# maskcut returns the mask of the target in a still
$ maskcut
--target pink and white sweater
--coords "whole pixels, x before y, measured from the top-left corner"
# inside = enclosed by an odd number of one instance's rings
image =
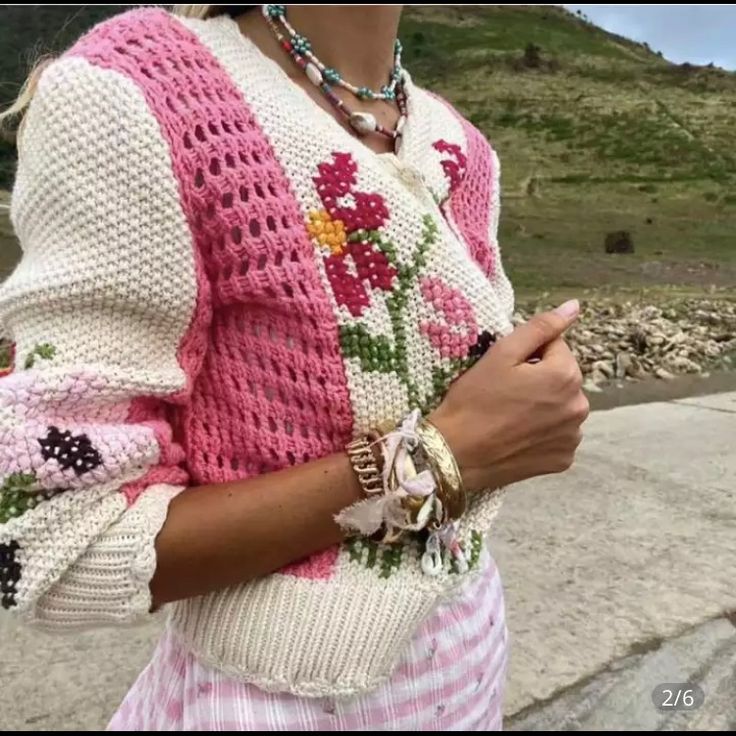
[[[415,407],[433,408],[451,382],[511,327],[513,293],[503,270],[496,239],[499,209],[498,158],[480,133],[443,102],[407,81],[409,117],[399,154],[375,154],[318,106],[224,16],[205,21],[176,19],[161,9],[129,11],[95,28],[44,72],[24,124],[11,216],[23,248],[22,262],[0,289],[0,322],[15,342],[16,369],[0,380],[0,603],[30,621],[56,627],[132,622],[146,616],[150,607],[149,582],[155,568],[154,542],[172,498],[185,487],[252,477],[339,451],[351,437]],[[171,630],[198,659],[258,687],[304,695],[344,695],[366,691],[387,680],[412,636],[433,609],[479,571],[487,531],[500,503],[497,493],[479,497],[464,521],[463,541],[475,564],[463,575],[450,566],[434,579],[420,573],[418,546],[385,547],[364,540],[343,544],[256,581],[171,606]]]

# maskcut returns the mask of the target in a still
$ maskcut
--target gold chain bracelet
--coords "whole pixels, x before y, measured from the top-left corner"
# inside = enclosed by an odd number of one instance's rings
[[[375,494],[384,490],[383,478],[371,446],[372,444],[370,437],[362,436],[349,443],[346,447],[346,451],[364,493],[368,496]]]

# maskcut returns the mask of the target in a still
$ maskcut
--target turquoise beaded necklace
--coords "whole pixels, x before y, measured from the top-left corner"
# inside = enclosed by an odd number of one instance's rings
[[[394,140],[394,146],[398,147],[407,116],[406,96],[404,90],[404,73],[401,64],[401,56],[402,48],[399,40],[395,40],[393,68],[390,73],[388,83],[377,92],[365,86],[357,87],[347,82],[337,70],[325,66],[315,55],[308,39],[296,31],[286,19],[286,7],[282,5],[262,5],[262,14],[282,47],[305,73],[310,82],[320,89],[331,104],[346,117],[351,127],[360,135],[377,133]],[[379,124],[373,114],[352,110],[333,92],[333,85],[337,85],[345,89],[361,100],[374,100],[395,101],[400,112],[400,116],[394,129],[389,130]]]

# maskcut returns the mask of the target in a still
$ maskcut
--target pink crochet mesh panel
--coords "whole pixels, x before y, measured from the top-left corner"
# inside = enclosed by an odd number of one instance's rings
[[[158,120],[170,147],[173,169],[179,183],[183,205],[198,251],[199,293],[196,313],[179,357],[191,380],[188,402],[168,412],[184,446],[192,480],[201,485],[243,478],[306,462],[342,448],[352,432],[352,415],[334,316],[320,278],[302,214],[285,175],[243,97],[213,57],[186,28],[159,9],[143,9],[97,27],[69,52],[104,68],[121,72],[138,84]]]
[[[444,103],[461,124],[467,141],[467,150],[462,159],[458,161],[458,153],[442,140],[434,146],[448,157],[442,164],[451,183],[452,196],[450,202],[451,214],[469,248],[471,254],[488,278],[493,278],[495,271],[495,256],[494,249],[497,244],[489,242],[489,228],[491,213],[490,205],[494,200],[493,186],[497,179],[496,162],[487,141],[478,129],[462,117],[447,101],[436,95],[434,96]],[[478,208],[477,202],[489,203],[487,207]]]

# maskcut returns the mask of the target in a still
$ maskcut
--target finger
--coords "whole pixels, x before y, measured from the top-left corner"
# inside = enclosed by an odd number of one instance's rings
[[[577,300],[570,300],[554,310],[535,315],[527,322],[518,327],[514,332],[500,340],[491,352],[501,355],[514,364],[521,364],[534,357],[540,349],[558,338],[574,323],[579,313],[579,304]]]
[[[540,348],[535,355],[541,360],[552,361],[572,360],[575,361],[574,355],[567,343],[562,337],[558,337]]]

